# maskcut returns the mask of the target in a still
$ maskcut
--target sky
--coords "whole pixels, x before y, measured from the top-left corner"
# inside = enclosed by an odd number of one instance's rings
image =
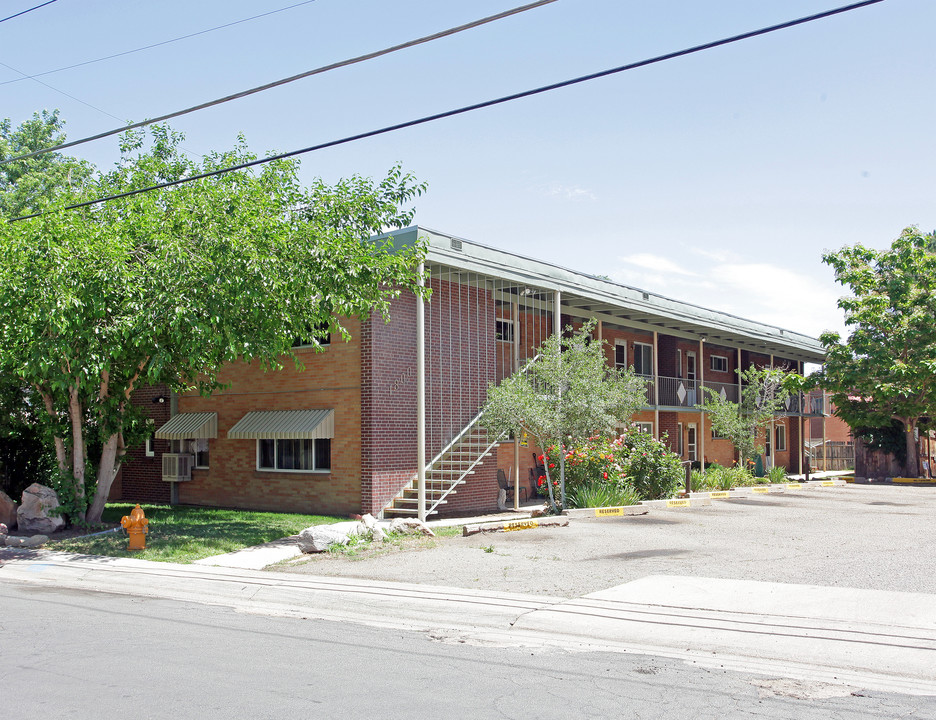
[[[835,301],[842,293],[821,254],[856,243],[883,249],[908,225],[936,229],[936,196],[933,185],[936,55],[931,51],[936,9],[934,0],[888,0],[831,18],[432,123],[308,154],[302,160],[302,178],[334,181],[354,174],[381,178],[396,162],[430,188],[415,204],[418,225],[714,309],[811,335],[845,328]],[[0,116],[18,124],[39,110],[59,108],[72,140],[447,29],[524,4],[523,0],[415,1],[302,0],[55,0],[50,4],[0,24]],[[485,26],[176,119],[171,124],[187,136],[183,147],[194,155],[230,148],[240,132],[256,154],[297,149],[618,66],[846,5],[844,0],[559,0]],[[31,79],[26,76],[154,44],[267,12],[264,17],[146,50]],[[108,138],[70,150],[105,169],[117,159],[117,138]],[[0,18],[40,4],[42,0],[7,0],[0,5]]]

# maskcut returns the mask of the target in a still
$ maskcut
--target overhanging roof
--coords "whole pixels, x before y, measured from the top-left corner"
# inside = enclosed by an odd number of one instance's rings
[[[228,439],[322,439],[334,437],[334,411],[330,409],[319,410],[261,411],[249,412],[228,431]]]
[[[611,281],[417,226],[413,226],[380,236],[377,240],[392,236],[394,247],[411,246],[420,237],[428,242],[426,265],[447,267],[498,279],[539,290],[561,291],[561,313],[582,318],[594,318],[623,327],[650,331],[743,349],[796,361],[820,363],[825,359],[824,349],[817,339],[789,330],[742,318]]]
[[[210,439],[217,438],[217,412],[198,412],[196,413],[180,413],[173,416],[169,421],[156,431],[155,435],[156,439],[180,440],[189,439]]]

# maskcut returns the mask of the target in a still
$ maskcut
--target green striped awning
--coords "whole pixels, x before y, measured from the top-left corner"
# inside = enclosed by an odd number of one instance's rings
[[[321,439],[334,437],[334,409],[319,409],[318,410],[258,411],[249,412],[228,431],[228,439]]]
[[[217,438],[217,412],[198,412],[196,413],[180,413],[175,415],[164,425],[155,432],[156,439],[180,440],[191,439],[212,439]]]

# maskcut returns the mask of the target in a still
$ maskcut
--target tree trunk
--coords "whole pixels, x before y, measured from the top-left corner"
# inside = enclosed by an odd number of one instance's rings
[[[103,446],[98,470],[96,491],[92,502],[86,513],[86,521],[90,523],[99,523],[113,482],[116,476],[118,468],[117,463],[117,458],[120,442],[120,433],[115,433],[109,437]]]
[[[74,386],[69,389],[69,413],[72,429],[72,456],[73,474],[75,486],[75,497],[79,505],[81,499],[85,497],[85,476],[86,454],[83,431],[83,414],[81,404],[78,395],[78,388]],[[83,511],[78,517],[82,520],[87,518]]]
[[[905,437],[906,453],[905,472],[907,477],[915,478],[919,476],[919,456],[917,444],[914,434],[916,423],[911,421],[905,421]]]
[[[69,460],[64,439],[56,434],[53,439],[56,457],[57,465],[60,472],[65,473],[68,468]],[[39,386],[35,386],[41,397],[50,420],[54,420],[59,416],[54,407],[53,401],[50,395],[40,390]]]

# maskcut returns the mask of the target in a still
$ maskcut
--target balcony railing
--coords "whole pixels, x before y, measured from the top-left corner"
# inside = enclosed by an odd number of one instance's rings
[[[664,407],[697,408],[711,395],[705,389],[713,392],[724,400],[731,402],[739,402],[739,386],[735,383],[726,383],[706,380],[702,382],[681,378],[658,376],[655,381],[653,376],[642,376],[646,382],[646,403],[648,407]],[[823,405],[823,397],[811,397],[799,394],[789,396],[780,414],[799,415],[822,415]],[[655,384],[659,387],[658,402]]]

